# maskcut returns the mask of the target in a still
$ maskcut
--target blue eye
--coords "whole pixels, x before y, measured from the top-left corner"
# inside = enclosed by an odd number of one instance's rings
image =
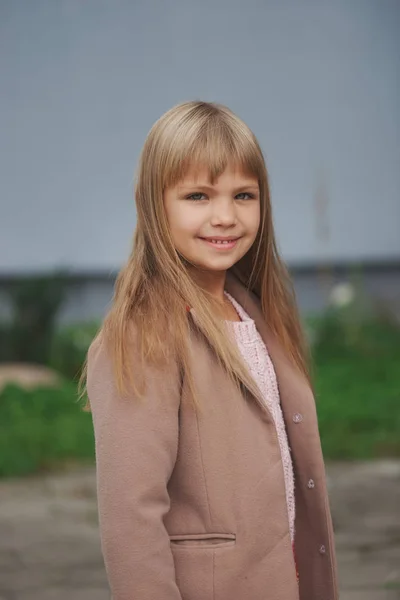
[[[188,196],[186,197],[189,199],[193,199],[191,200],[197,201],[201,199],[202,198],[193,198],[196,196],[201,196],[205,195],[203,194],[199,192],[200,193],[195,193],[191,194]]]
[[[236,198],[240,200],[255,198],[254,194],[249,193],[245,192],[243,192],[236,195]],[[198,201],[202,200],[201,196],[205,196],[203,193],[199,192],[197,193],[193,193],[187,196],[186,198],[194,201]],[[245,199],[244,196],[248,196]],[[242,196],[241,198],[239,197]]]
[[[237,194],[236,198],[238,196],[248,196],[250,198],[254,198],[254,195],[246,192],[244,192]],[[241,199],[245,199],[243,198],[238,198]]]

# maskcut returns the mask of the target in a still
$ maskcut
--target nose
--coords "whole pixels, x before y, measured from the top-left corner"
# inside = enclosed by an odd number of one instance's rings
[[[211,222],[212,225],[218,225],[218,224],[226,226],[236,222],[236,210],[234,202],[232,199],[228,198],[229,199],[219,201],[214,203],[213,206]]]

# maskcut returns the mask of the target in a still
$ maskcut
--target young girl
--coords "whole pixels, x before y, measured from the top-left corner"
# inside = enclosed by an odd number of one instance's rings
[[[132,253],[117,279],[113,304],[89,350],[84,373],[95,433],[98,505],[102,550],[113,600],[336,600],[338,596],[334,539],[313,392],[307,366],[309,362],[291,282],[276,246],[266,168],[260,147],[252,131],[224,105],[202,102],[186,102],[171,109],[153,125],[142,150],[135,188],[137,220]]]

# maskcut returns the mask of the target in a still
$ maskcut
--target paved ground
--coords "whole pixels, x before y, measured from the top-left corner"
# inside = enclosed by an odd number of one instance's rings
[[[109,595],[100,550],[95,495],[95,477],[93,469],[82,469],[66,474],[18,480],[0,481],[0,600],[109,600]],[[333,464],[328,466],[328,478],[335,526],[341,588],[341,600],[400,600],[400,461],[351,464]]]

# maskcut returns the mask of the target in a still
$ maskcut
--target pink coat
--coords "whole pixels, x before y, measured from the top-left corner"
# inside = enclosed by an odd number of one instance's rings
[[[96,446],[97,492],[102,549],[113,600],[338,600],[338,592],[334,537],[327,493],[314,397],[308,385],[286,359],[264,320],[258,298],[247,290],[229,270],[224,288],[239,302],[254,321],[268,349],[275,369],[294,468],[296,503],[296,556],[300,582],[296,580],[295,564],[290,538],[283,469],[278,440],[271,415],[265,405],[243,386],[241,392],[236,392],[196,325],[193,309],[189,311],[193,371],[203,404],[203,413],[197,418],[187,399],[188,390],[176,364],[161,373],[148,367],[146,373],[148,388],[146,403],[137,403],[134,398],[121,398],[116,395],[109,358],[100,339],[89,350],[88,375],[88,393],[91,404]]]

